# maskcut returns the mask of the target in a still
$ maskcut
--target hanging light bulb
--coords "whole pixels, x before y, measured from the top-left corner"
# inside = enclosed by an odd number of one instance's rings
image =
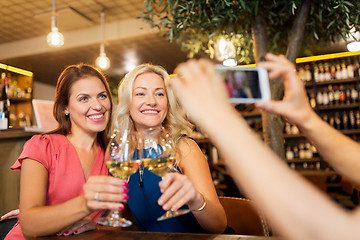
[[[52,19],[52,24],[51,31],[47,36],[47,42],[50,47],[60,47],[64,45],[64,39],[63,35],[59,32],[57,27],[56,26],[56,0],[53,0],[53,4]]]
[[[97,67],[102,68],[100,69],[107,70],[110,66],[110,60],[106,55],[105,51],[104,50],[104,46],[103,42],[100,46],[100,54],[98,58],[97,58],[95,63]]]
[[[354,52],[356,51],[360,51],[360,42],[358,41],[353,41],[355,42],[351,42],[347,44],[347,47],[348,51]]]
[[[106,56],[105,49],[105,44],[104,46],[105,38],[104,20],[104,12],[101,12],[101,23],[102,37],[102,41],[100,45],[100,54],[98,58],[97,58],[95,62],[96,66],[104,70],[107,70],[110,66],[110,59]]]
[[[223,61],[223,65],[228,66],[235,66],[237,63],[235,59],[235,47],[233,43],[223,37],[221,37],[215,44],[215,56],[217,60],[222,61]]]

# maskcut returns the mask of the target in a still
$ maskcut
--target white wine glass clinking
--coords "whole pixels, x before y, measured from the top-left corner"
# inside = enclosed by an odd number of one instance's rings
[[[132,174],[136,172],[140,165],[140,161],[132,161],[132,156],[136,140],[135,131],[126,130],[121,134],[118,130],[114,130],[107,148],[105,155],[105,162],[108,168],[111,175],[120,179],[127,180]],[[101,225],[117,227],[127,227],[132,225],[131,221],[121,217],[118,210],[114,210],[106,217],[104,217],[97,220],[97,223]]]
[[[176,166],[176,159],[175,152],[172,140],[170,137],[168,132],[162,127],[160,128],[150,128],[143,131],[141,135],[143,146],[143,152],[142,165],[146,168],[151,172],[161,177],[165,175],[170,172],[180,172]],[[170,209],[161,216],[156,219],[160,221],[168,219],[189,213],[191,211],[188,209],[177,209],[179,210]]]

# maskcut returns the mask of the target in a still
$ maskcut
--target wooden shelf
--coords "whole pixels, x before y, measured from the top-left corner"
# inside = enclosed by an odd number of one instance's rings
[[[307,159],[303,158],[305,159],[295,158],[291,160],[287,160],[287,163],[297,163],[301,162],[299,163],[306,162],[317,162],[321,161],[321,158],[319,157],[312,157],[314,158]]]
[[[355,77],[357,78],[351,78],[339,80],[332,80],[328,81],[316,82],[314,84],[319,86],[320,85],[324,85],[337,84],[348,83],[352,83],[357,81],[360,80],[359,77]]]
[[[323,106],[323,105],[318,106],[317,105],[315,109],[318,110],[329,110],[346,109],[359,109],[360,105],[360,103],[351,103],[349,104],[336,104]]]

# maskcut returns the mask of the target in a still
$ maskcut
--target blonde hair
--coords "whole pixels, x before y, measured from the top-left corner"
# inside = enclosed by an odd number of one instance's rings
[[[132,99],[133,85],[136,78],[143,73],[154,73],[160,76],[164,81],[165,89],[168,101],[168,111],[162,125],[168,132],[173,140],[175,149],[177,149],[178,142],[184,134],[190,135],[193,129],[193,125],[188,121],[184,112],[176,98],[172,89],[168,85],[170,78],[166,70],[161,66],[149,64],[141,64],[127,74],[120,82],[118,89],[119,102],[115,109],[113,116],[113,127],[121,132],[122,132],[126,129],[130,129],[134,130],[134,124],[130,114],[130,107]]]

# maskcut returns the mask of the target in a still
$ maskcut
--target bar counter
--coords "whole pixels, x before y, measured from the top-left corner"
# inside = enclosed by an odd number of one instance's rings
[[[0,215],[17,208],[19,203],[20,171],[14,171],[10,170],[10,166],[14,163],[19,156],[22,150],[24,143],[34,135],[39,134],[44,131],[36,128],[22,128],[20,129],[14,129],[0,130],[0,197]]]
[[[267,239],[274,240],[280,240],[284,238],[274,237],[253,236],[243,235],[238,235],[216,234],[202,234],[180,233],[170,233],[150,232],[130,231],[125,229],[100,226],[99,225],[97,230],[93,231],[86,232],[78,235],[71,235],[66,237],[66,239],[72,240],[76,239],[81,240],[99,240],[97,239],[106,240],[170,240],[210,240],[214,239],[219,240],[263,240]],[[47,236],[49,237],[29,238],[32,240],[51,240],[60,239],[64,240],[64,236]]]

